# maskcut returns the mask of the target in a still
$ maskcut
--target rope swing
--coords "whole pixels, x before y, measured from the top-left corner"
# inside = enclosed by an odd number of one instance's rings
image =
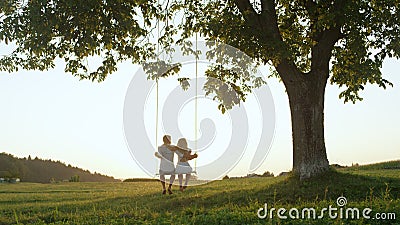
[[[198,144],[198,93],[198,58],[197,54],[198,48],[197,42],[198,43],[197,33],[196,32],[195,43],[195,53],[196,51],[195,58],[195,95],[194,100],[195,100],[194,121],[194,131],[195,141],[194,150],[195,154],[197,154]],[[158,126],[159,120],[159,78],[157,75],[156,80],[156,100],[155,127],[155,144],[156,142],[155,152],[158,152],[158,134],[159,124]],[[195,158],[194,161],[194,169],[192,172],[193,174],[197,174],[197,158]],[[157,166],[156,175],[154,176],[158,176],[158,174],[159,166],[157,162]],[[156,49],[159,49],[158,45]]]
[[[194,120],[194,129],[195,143],[194,150],[195,154],[197,154],[198,144],[198,108],[198,54],[197,56],[198,48],[198,35],[196,31],[195,36],[195,94],[194,101],[195,99]],[[158,143],[159,117],[159,80],[160,74],[157,74],[156,78],[156,101],[155,124],[155,150],[156,154],[158,152],[158,148],[159,142]],[[158,41],[160,36],[160,22],[158,18],[157,20],[157,60],[159,63],[160,48],[159,44],[160,45]],[[194,161],[194,170],[190,173],[197,174],[197,158],[195,158]],[[159,163],[157,163],[157,167],[155,176],[159,176]],[[166,22],[168,25],[168,16]]]

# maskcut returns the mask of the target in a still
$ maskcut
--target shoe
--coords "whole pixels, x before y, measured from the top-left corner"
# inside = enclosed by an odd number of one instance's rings
[[[183,190],[184,190],[188,187],[186,186],[187,185],[183,186]]]
[[[162,192],[163,196],[164,195],[166,194],[166,190],[164,189]]]
[[[183,192],[184,190],[184,189],[181,185],[180,187],[180,191]]]
[[[168,189],[168,194],[170,195],[174,193],[170,190],[172,189]]]

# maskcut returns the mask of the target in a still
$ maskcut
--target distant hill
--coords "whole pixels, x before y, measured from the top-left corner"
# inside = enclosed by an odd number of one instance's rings
[[[395,160],[391,161],[377,163],[364,165],[359,165],[357,164],[352,166],[352,168],[358,169],[361,170],[378,170],[385,169],[383,170],[396,169],[400,169],[400,160]]]
[[[120,180],[115,179],[112,177],[103,175],[96,173],[92,174],[90,171],[68,165],[65,164],[59,161],[45,160],[37,158],[33,159],[29,156],[28,158],[18,158],[4,152],[0,154],[0,178],[20,178],[22,182],[28,182],[45,183],[71,180],[77,181],[77,179],[81,182],[115,182]]]

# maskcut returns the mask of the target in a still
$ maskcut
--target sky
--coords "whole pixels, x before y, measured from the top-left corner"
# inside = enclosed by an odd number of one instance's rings
[[[55,68],[47,71],[21,71],[13,73],[0,72],[0,152],[6,152],[19,157],[38,157],[44,159],[59,160],[67,164],[123,179],[133,177],[149,177],[132,155],[132,149],[127,140],[124,128],[124,105],[130,83],[140,69],[140,65],[133,65],[128,62],[119,64],[118,71],[108,77],[104,82],[100,83],[82,80],[64,72],[64,63],[58,59]],[[335,85],[327,85],[325,100],[325,134],[328,159],[331,164],[351,165],[353,163],[365,164],[400,159],[400,128],[399,107],[400,91],[399,60],[389,59],[383,63],[383,77],[394,84],[393,88],[384,89],[369,84],[361,94],[364,100],[355,104],[350,103],[344,104],[342,99],[337,98],[341,90]],[[267,156],[255,172],[260,173],[268,171],[278,174],[283,171],[290,171],[292,164],[292,149],[290,112],[287,98],[283,85],[275,78],[267,79],[269,90],[273,98],[274,120],[274,129],[273,142],[266,150]],[[210,118],[215,126],[216,136],[213,149],[224,149],[228,142],[226,138],[230,133],[225,131],[229,129],[241,129],[240,125],[232,127],[232,121],[229,116],[221,115],[211,99],[199,99],[199,120]],[[260,137],[260,129],[250,127],[245,152],[235,166],[226,172],[230,176],[243,176],[249,173],[249,165],[257,145],[256,137]],[[189,101],[181,110],[177,122],[180,130],[188,139],[193,138],[193,101]],[[143,121],[153,146],[155,146],[154,136],[154,88],[148,94]],[[223,152],[206,150],[199,152],[198,166],[204,165],[221,155]],[[252,123],[257,125],[257,116],[251,113],[258,110],[256,103],[243,106]],[[175,87],[176,83],[170,85],[171,80],[165,80],[160,90],[164,97]],[[268,76],[269,69],[261,66],[260,71],[263,76]],[[7,48],[1,47],[0,55],[6,54]],[[160,144],[163,131],[161,126],[158,139]],[[174,136],[172,141],[176,142],[178,137]],[[162,103],[165,99],[161,98],[161,109]]]

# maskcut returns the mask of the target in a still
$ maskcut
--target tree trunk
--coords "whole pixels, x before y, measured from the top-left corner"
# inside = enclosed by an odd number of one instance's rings
[[[293,146],[293,172],[300,177],[300,180],[310,178],[328,170],[329,166],[326,151],[324,135],[324,98],[327,79],[323,76],[315,74],[300,74],[295,81],[285,82],[286,89],[288,94],[291,113]]]

